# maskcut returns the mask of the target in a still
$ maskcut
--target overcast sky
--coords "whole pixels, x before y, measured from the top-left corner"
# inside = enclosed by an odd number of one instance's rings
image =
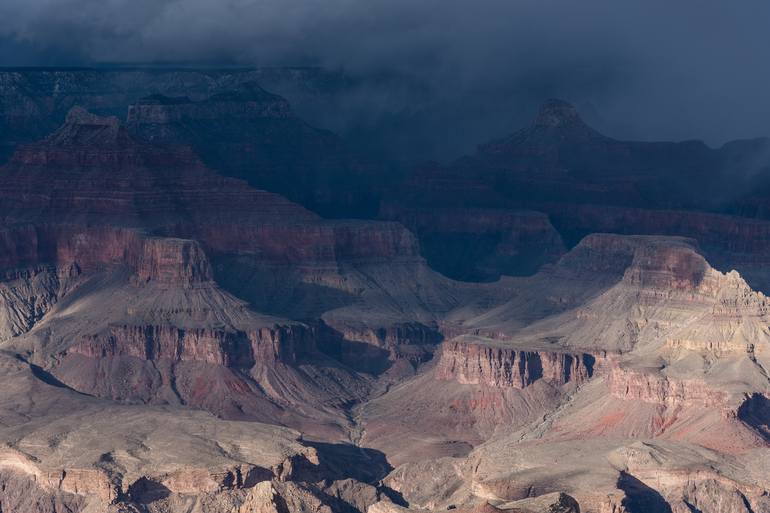
[[[573,101],[611,135],[644,139],[702,139],[714,145],[735,138],[770,134],[770,3],[766,0],[341,0],[1,0],[0,5],[0,63],[7,65],[71,65],[104,62],[193,62],[246,65],[318,65],[343,68],[354,76],[389,70],[405,74],[429,86],[445,105],[474,105],[473,109],[489,110],[489,132],[505,129],[507,115],[512,126],[543,97],[558,96]]]

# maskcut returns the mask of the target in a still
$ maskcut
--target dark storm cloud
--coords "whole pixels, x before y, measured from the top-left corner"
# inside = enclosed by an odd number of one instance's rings
[[[218,0],[3,0],[0,4],[0,58],[7,64],[34,64],[155,61],[263,65],[318,65],[343,68],[353,75],[364,76],[384,72],[401,74],[429,91],[420,105],[403,105],[410,100],[392,91],[373,91],[371,97],[360,95],[362,106],[348,105],[351,111],[368,104],[376,114],[411,108],[436,110],[434,129],[454,147],[508,132],[519,125],[543,97],[560,96],[573,101],[595,122],[612,135],[650,139],[702,138],[713,144],[739,137],[770,134],[770,3],[765,0],[720,1],[668,0]]]

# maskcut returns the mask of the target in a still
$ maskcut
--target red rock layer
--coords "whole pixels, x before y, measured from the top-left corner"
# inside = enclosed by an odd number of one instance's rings
[[[306,223],[243,223],[209,222],[198,225],[177,225],[169,232],[186,238],[193,237],[200,240],[215,253],[253,255],[266,262],[306,265],[321,263],[332,264],[339,261],[387,261],[400,258],[414,259],[419,257],[419,247],[413,235],[398,223],[354,221],[321,221]]]
[[[171,239],[151,238],[143,241],[143,250],[137,266],[137,278],[142,281],[153,281],[172,284],[189,284],[208,281],[212,280],[212,272],[208,261],[201,247],[194,241],[179,239]]]
[[[10,161],[2,170],[5,178],[0,194],[3,204],[0,214],[9,220],[66,221],[101,223],[110,222],[123,226],[166,226],[190,218],[197,220],[216,219],[231,221],[242,219],[269,221],[306,221],[319,219],[315,215],[277,195],[250,188],[242,181],[219,176],[208,170],[188,147],[162,147],[136,142],[119,126],[114,134],[111,125],[97,124],[85,125],[76,117],[45,141],[19,148]],[[80,133],[86,129],[95,133],[87,138]]]
[[[60,268],[71,268],[87,272],[111,266],[126,266],[135,272],[139,282],[156,282],[186,286],[211,280],[211,269],[205,253],[196,241],[170,238],[147,237],[137,230],[104,225],[82,226],[67,224],[54,224],[38,225],[26,224],[0,231],[0,269],[15,269],[33,267],[43,264],[52,264]]]
[[[288,364],[295,364],[300,354],[315,351],[315,337],[309,329],[301,325],[277,326],[255,329],[247,332],[208,328],[184,329],[171,326],[137,326],[123,325],[111,327],[107,333],[83,337],[81,341],[69,349],[68,353],[94,358],[132,357],[148,361],[168,360],[175,362],[200,362],[231,367],[250,368],[258,362],[262,364],[279,361]]]
[[[0,218],[10,225],[25,226],[12,233],[0,234],[0,245],[8,247],[0,263],[11,267],[25,259],[52,258],[60,253],[76,254],[86,261],[85,253],[92,251],[94,263],[110,260],[132,244],[127,240],[119,241],[118,237],[135,237],[117,228],[135,228],[154,235],[198,240],[208,252],[255,255],[265,261],[297,264],[332,263],[342,260],[386,260],[418,257],[419,251],[415,238],[398,223],[355,221],[327,221],[278,195],[252,188],[243,181],[220,176],[210,170],[186,146],[157,146],[135,140],[114,118],[101,118],[73,108],[64,126],[44,141],[19,148],[9,163],[0,170],[4,177],[0,192]],[[36,243],[48,249],[47,255],[18,243],[36,244],[33,230],[48,232],[45,241]],[[72,230],[61,225],[78,227],[84,238],[76,239],[51,232]],[[158,258],[185,259],[189,256],[155,253]],[[189,272],[208,273],[204,268]],[[162,272],[159,268],[147,272]]]

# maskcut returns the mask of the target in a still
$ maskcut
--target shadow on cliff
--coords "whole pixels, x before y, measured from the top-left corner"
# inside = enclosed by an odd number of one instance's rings
[[[318,347],[321,352],[355,371],[367,373],[374,375],[380,375],[389,369],[392,365],[389,351],[366,342],[346,339],[342,333],[321,321],[316,321],[315,324],[319,333]]]
[[[765,441],[770,442],[770,399],[758,393],[754,393],[746,400],[742,403],[737,412],[738,419],[751,427],[765,439]]]
[[[318,466],[307,464],[295,469],[295,479],[308,482],[325,483],[348,481],[352,480],[374,486],[379,494],[388,498],[395,504],[406,507],[408,504],[400,493],[384,485],[381,481],[395,468],[388,462],[384,453],[375,449],[362,447],[347,443],[335,443],[315,441],[304,441],[305,445],[313,448],[317,451],[319,462]],[[360,512],[359,508],[349,502],[343,497],[326,494],[327,501],[333,502],[335,506],[334,510],[349,513]]]
[[[530,245],[521,244],[514,252],[506,251],[505,245],[511,242],[506,241],[504,232],[492,234],[478,233],[423,233],[419,230],[414,230],[419,237],[421,253],[425,258],[430,268],[451,279],[465,282],[480,283],[489,283],[497,281],[503,276],[533,276],[546,264],[555,262],[556,258],[546,250],[548,249],[537,243]]]
[[[320,465],[301,469],[303,479],[315,472],[319,473],[319,479],[329,479],[334,480],[353,479],[370,484],[376,484],[393,470],[384,453],[375,449],[362,447],[347,443],[337,443],[306,441],[304,444],[315,449],[318,454]]]
[[[303,277],[288,266],[284,268],[266,265],[247,257],[219,257],[214,260],[214,280],[224,289],[249,303],[254,310],[261,313],[294,319],[308,319],[319,318],[325,312],[354,304],[360,299],[353,294],[331,287],[303,281]]]
[[[90,395],[79,391],[69,386],[41,367],[32,363],[21,355],[17,354],[15,358],[20,361],[29,366],[31,374],[37,379],[50,386],[67,390],[76,394],[86,396],[90,396]]]
[[[622,500],[622,506],[630,513],[672,513],[672,508],[662,495],[654,489],[648,486],[638,479],[623,470],[616,486],[625,492],[626,497]]]
[[[169,497],[172,493],[167,487],[160,483],[149,479],[145,477],[142,477],[128,487],[127,495],[130,500],[140,504],[146,504]]]

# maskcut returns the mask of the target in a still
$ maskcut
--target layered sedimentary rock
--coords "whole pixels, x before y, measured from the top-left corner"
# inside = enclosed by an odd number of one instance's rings
[[[356,323],[344,320],[336,323],[332,318],[328,324],[339,334],[338,343],[330,350],[338,354],[340,360],[355,368],[377,373],[389,371],[398,375],[410,375],[422,364],[432,359],[437,346],[444,338],[436,327],[430,327],[418,322],[399,323],[380,327],[371,327],[363,323]]]
[[[504,425],[511,429],[525,425],[557,405],[566,393],[593,377],[595,360],[593,355],[541,349],[521,349],[492,344],[474,337],[459,337],[442,343],[435,360],[425,372],[366,405],[362,412],[366,427],[366,442],[387,451],[396,462],[414,462],[427,456],[455,456],[464,454],[472,447],[493,434]],[[398,449],[405,439],[409,440],[411,450],[403,452]]]
[[[459,513],[499,513],[504,511],[511,513],[580,513],[580,508],[576,500],[565,493],[544,494],[542,496],[502,503],[496,500],[494,505],[488,501],[482,501],[471,507],[458,508],[454,505],[449,505]],[[366,513],[399,513],[436,511],[429,508],[409,508],[397,505],[389,501],[383,501],[372,504]]]
[[[736,269],[756,288],[767,291],[768,281],[766,270],[767,260],[766,256],[770,231],[770,224],[767,220],[730,215],[680,210],[662,210],[595,205],[580,205],[566,202],[559,204],[551,204],[547,208],[554,223],[565,238],[570,241],[576,241],[586,234],[593,232],[605,232],[629,234],[668,235],[686,236],[696,239],[711,263],[722,271]]]
[[[215,252],[257,256],[261,261],[295,265],[332,264],[341,259],[353,261],[381,261],[403,258],[419,259],[419,250],[413,235],[396,223],[357,221],[321,221],[298,223],[283,222],[259,224],[249,223],[229,223],[222,220],[195,225],[182,225],[173,227],[172,233],[197,237]]]
[[[72,108],[64,126],[41,142],[22,145],[4,168],[0,196],[0,442],[0,510],[243,513],[256,511],[341,513],[456,509],[463,512],[535,511],[756,513],[768,509],[767,453],[770,434],[768,298],[754,291],[738,272],[718,272],[706,257],[718,253],[727,262],[763,262],[765,221],[681,210],[710,187],[708,183],[673,199],[702,168],[708,176],[723,153],[695,143],[653,145],[613,141],[587,127],[568,104],[549,102],[528,130],[481,148],[476,157],[422,171],[384,203],[384,222],[326,220],[280,196],[218,174],[205,164],[239,155],[226,172],[261,181],[337,144],[333,138],[301,123],[282,99],[238,81],[193,88],[188,98],[154,95],[134,105],[127,129],[121,122]],[[448,263],[494,283],[457,283],[430,270],[420,254],[478,241],[466,256],[488,253],[489,259]],[[330,194],[331,182],[291,192],[315,205],[347,205],[351,189]],[[695,238],[590,234],[563,256],[563,238],[571,245],[586,230],[620,231],[626,225],[642,233],[690,234]],[[347,161],[333,156],[280,180],[312,179],[326,164],[351,172]],[[646,203],[665,184],[660,205]],[[553,190],[573,192],[568,206]],[[313,151],[288,155],[305,141]],[[663,175],[674,169],[683,171],[671,181]]]
[[[463,384],[484,385],[492,387],[504,387],[523,388],[532,384],[541,378],[555,385],[562,385],[571,382],[578,384],[590,378],[593,373],[594,357],[588,354],[575,354],[530,350],[518,350],[511,348],[490,346],[483,343],[463,340],[454,340],[444,343],[435,373],[436,378],[440,380],[453,380]]]
[[[257,329],[249,332],[230,332],[222,329],[202,328],[187,330],[171,326],[124,326],[112,326],[107,333],[89,336],[69,349],[68,353],[91,357],[112,357],[129,356],[144,360],[196,361],[231,367],[252,367],[257,361],[263,364],[278,361],[289,364],[296,363],[300,354],[314,351],[314,336],[308,329],[300,325]]]
[[[381,179],[371,166],[353,155],[337,137],[330,132],[313,128],[296,116],[283,98],[266,92],[255,83],[243,83],[232,89],[198,101],[185,97],[150,96],[131,106],[128,112],[127,127],[141,139],[157,143],[187,144],[195,148],[208,164],[226,174],[245,179],[253,186],[277,192],[314,210],[331,216],[376,214],[377,203],[372,182]]]
[[[221,177],[207,169],[190,148],[184,146],[162,147],[137,142],[115,118],[95,117],[82,109],[74,108],[61,128],[43,141],[21,147],[4,168],[6,183],[3,189],[4,204],[3,215],[14,220],[58,215],[57,221],[73,220],[99,220],[103,223],[112,221],[119,225],[162,225],[191,215],[193,219],[208,215],[216,219],[215,212],[223,207],[243,218],[260,214],[274,218],[291,213],[295,219],[313,219],[313,215],[280,197],[247,187],[243,182]]]
[[[189,285],[212,280],[212,271],[208,260],[199,244],[194,241],[175,239],[160,239],[155,238],[143,240],[142,254],[139,258],[136,273],[139,281],[157,281],[162,283],[183,284]]]
[[[768,393],[765,353],[768,343],[766,297],[752,290],[736,272],[724,274],[714,270],[700,254],[693,242],[685,239],[594,235],[587,238],[552,268],[545,270],[533,279],[542,285],[557,276],[580,283],[579,275],[614,276],[583,305],[552,313],[527,326],[508,320],[494,329],[496,340],[484,339],[471,351],[450,340],[448,365],[437,364],[437,370],[466,382],[521,387],[530,379],[532,355],[591,352],[595,357],[590,375],[563,396],[556,396],[544,415],[533,415],[521,425],[476,445],[466,458],[436,460],[432,473],[443,477],[433,488],[407,485],[426,469],[423,462],[409,459],[390,479],[411,503],[441,510],[450,504],[472,504],[484,499],[496,505],[534,495],[562,491],[574,496],[583,512],[670,511],[764,511],[767,482],[757,461],[767,451]],[[372,443],[390,443],[376,425],[385,418],[374,406],[396,404],[408,409],[409,398],[396,389],[372,403]],[[448,440],[450,431],[421,429]],[[537,382],[520,389],[525,392],[537,386]],[[505,319],[502,314],[482,319]],[[562,376],[566,366],[556,366]]]
[[[651,143],[614,140],[595,131],[582,120],[574,107],[560,100],[552,100],[545,103],[531,124],[511,136],[479,146],[475,154],[461,158],[448,165],[436,164],[418,167],[385,199],[383,212],[409,223],[414,221],[416,214],[431,208],[462,218],[462,212],[508,212],[510,217],[525,209],[539,211],[546,215],[569,248],[592,232],[683,236],[697,239],[718,268],[736,267],[758,287],[766,287],[768,280],[764,270],[768,221],[757,219],[751,208],[735,207],[745,202],[741,196],[757,190],[755,169],[769,166],[767,140],[736,141],[714,150],[697,140],[675,143]],[[478,275],[477,256],[456,263],[457,270]],[[511,274],[505,259],[487,261],[498,273]],[[714,214],[707,211],[745,214],[749,216]],[[494,245],[488,245],[486,253],[495,252]],[[536,242],[532,248],[544,247]]]
[[[58,269],[57,273],[72,276],[112,267],[124,267],[131,270],[137,282],[153,282],[189,286],[212,281],[212,272],[208,258],[197,241],[172,238],[148,237],[139,230],[107,226],[81,226],[70,224],[52,224],[25,225],[23,230],[13,230],[19,235],[17,247],[23,247],[24,254],[9,253],[4,264],[6,279],[17,279],[26,274],[37,274],[48,265]]]
[[[136,141],[114,118],[98,118],[81,109],[72,109],[64,126],[42,142],[21,147],[3,169],[5,181],[0,195],[3,199],[2,217],[8,221],[26,222],[26,230],[40,230],[43,223],[53,231],[66,222],[87,231],[116,231],[114,226],[141,229],[163,236],[195,239],[215,253],[241,253],[256,254],[264,259],[293,264],[342,259],[417,257],[418,249],[413,237],[398,224],[357,221],[322,221],[319,217],[278,195],[251,188],[243,182],[214,174],[185,146],[157,146]],[[85,239],[80,245],[91,251],[106,251],[112,244],[92,244]],[[33,256],[32,249],[10,248],[20,257]],[[43,244],[50,250],[59,250],[54,239]]]
[[[32,286],[51,288],[38,300],[33,289],[22,293],[16,303],[6,302],[4,338],[30,332],[12,344],[21,351],[33,351],[35,362],[67,386],[99,397],[154,404],[182,404],[208,410],[220,416],[302,426],[338,436],[348,423],[344,405],[365,395],[370,380],[332,359],[350,351],[328,349],[343,340],[326,331],[277,316],[262,315],[218,286],[213,263],[236,259],[241,267],[265,271],[260,280],[279,278],[282,289],[317,279],[318,286],[355,295],[381,287],[371,274],[352,274],[359,265],[373,268],[396,261],[408,272],[424,268],[415,238],[397,222],[327,221],[278,195],[252,188],[242,181],[221,176],[208,169],[188,146],[158,145],[137,140],[114,118],[103,118],[74,107],[61,128],[42,141],[20,147],[2,171],[6,179],[0,191],[3,201],[0,214],[9,227],[2,240],[7,249],[2,266],[11,269],[51,268],[44,283]],[[412,320],[407,317],[362,323],[363,330],[380,330]],[[66,271],[76,278],[60,284]],[[64,296],[65,302],[54,312],[50,311]],[[234,268],[226,272],[239,280]]]
[[[239,293],[244,281],[241,271],[256,282],[246,282],[250,291],[260,291],[253,304],[274,313],[295,315],[268,296],[273,282],[281,294],[293,287],[312,287],[329,290],[359,303],[362,293],[377,292],[391,309],[404,309],[389,298],[410,274],[418,271],[428,293],[437,279],[424,267],[416,237],[396,222],[327,221],[277,195],[251,188],[243,182],[214,174],[185,147],[155,145],[135,140],[116,120],[97,117],[75,108],[62,128],[43,142],[21,148],[5,168],[9,183],[3,192],[9,199],[5,216],[29,224],[36,237],[30,237],[31,248],[18,248],[30,254],[30,260],[72,263],[89,272],[117,265],[127,265],[135,275],[134,283],[151,282],[189,288],[214,279],[210,259],[222,262],[220,278]],[[365,339],[377,330],[398,331],[412,321],[408,312],[394,318],[357,323]],[[430,348],[426,348],[405,357],[416,363],[430,358]],[[396,276],[377,267],[386,264],[399,268]],[[346,332],[347,321],[330,322]],[[427,300],[420,298],[416,306],[425,312]],[[394,345],[387,341],[370,340],[376,345]],[[324,310],[333,310],[333,304],[320,304]],[[307,318],[305,312],[296,312],[296,317]],[[419,284],[415,293],[423,294]]]
[[[614,396],[626,401],[638,401],[675,407],[700,405],[706,407],[723,408],[727,406],[729,395],[709,385],[703,379],[680,379],[672,378],[652,372],[648,372],[615,366],[611,366],[606,378],[610,392]]]

